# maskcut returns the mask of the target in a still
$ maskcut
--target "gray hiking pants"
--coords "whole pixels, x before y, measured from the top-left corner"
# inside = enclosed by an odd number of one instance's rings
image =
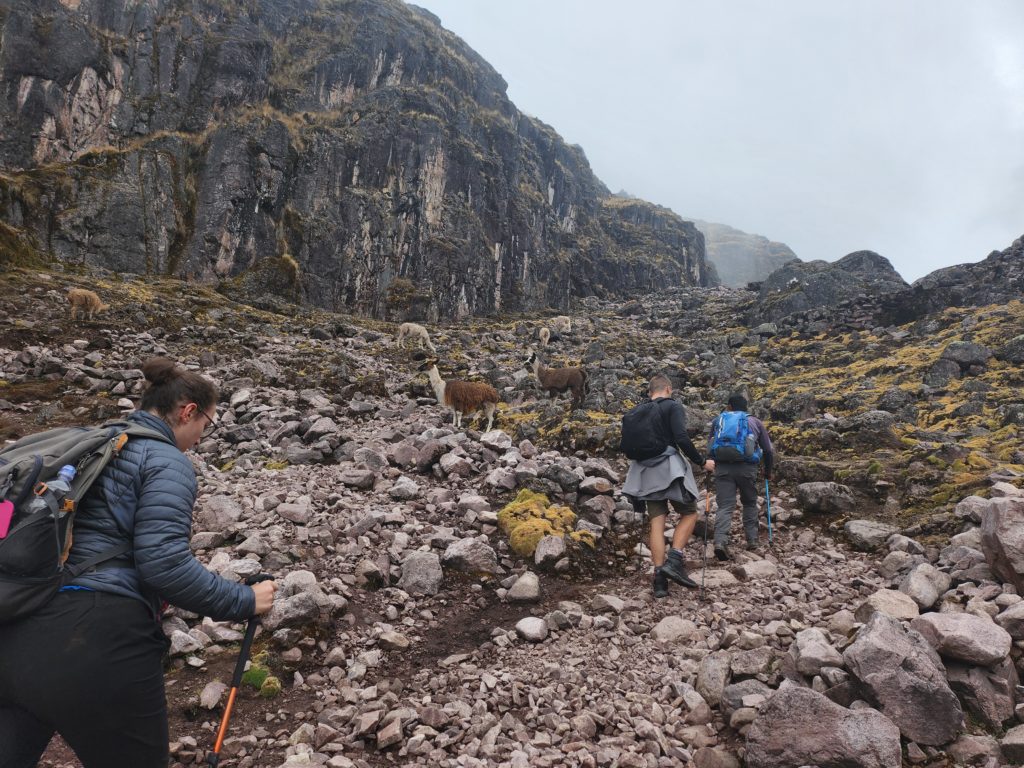
[[[758,537],[758,495],[756,482],[759,465],[747,463],[716,463],[715,470],[716,496],[718,506],[715,524],[714,541],[716,545],[728,544],[733,512],[736,506],[736,495],[738,490],[742,506],[742,516],[744,531],[747,543],[756,541]]]

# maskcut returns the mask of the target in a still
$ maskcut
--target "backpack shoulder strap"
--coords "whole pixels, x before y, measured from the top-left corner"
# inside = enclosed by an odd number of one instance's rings
[[[674,446],[677,450],[680,450],[678,445],[675,441],[670,419],[664,408],[662,408],[660,402],[655,403],[661,417],[662,423],[666,432],[666,437],[669,444]],[[671,398],[664,399],[671,403],[675,401]]]
[[[88,456],[84,457],[78,467],[78,473],[72,488],[65,498],[65,504],[69,503],[76,509],[79,502],[105,467],[123,448],[129,437],[140,437],[158,440],[167,443],[171,443],[167,436],[156,430],[126,422],[107,422],[100,428],[108,430],[108,439]]]

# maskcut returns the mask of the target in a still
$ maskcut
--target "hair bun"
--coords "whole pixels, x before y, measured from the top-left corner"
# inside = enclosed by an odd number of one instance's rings
[[[165,384],[178,377],[180,373],[176,363],[171,359],[164,357],[154,357],[144,362],[142,369],[145,379],[153,385],[158,386]]]

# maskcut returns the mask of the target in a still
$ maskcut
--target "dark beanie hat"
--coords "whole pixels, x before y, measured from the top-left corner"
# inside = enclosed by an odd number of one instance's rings
[[[746,398],[741,395],[737,394],[729,397],[728,402],[729,408],[735,411],[746,411],[748,406]]]

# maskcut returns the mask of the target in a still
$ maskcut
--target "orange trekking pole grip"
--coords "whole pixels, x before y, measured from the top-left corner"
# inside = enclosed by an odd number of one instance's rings
[[[207,763],[215,768],[219,763],[220,753],[228,728],[236,697],[251,649],[257,627],[259,623],[259,617],[255,615],[249,619],[232,680],[232,684],[214,746],[213,751],[207,755]],[[260,574],[246,579],[246,584],[251,585],[274,578],[268,574]]]

